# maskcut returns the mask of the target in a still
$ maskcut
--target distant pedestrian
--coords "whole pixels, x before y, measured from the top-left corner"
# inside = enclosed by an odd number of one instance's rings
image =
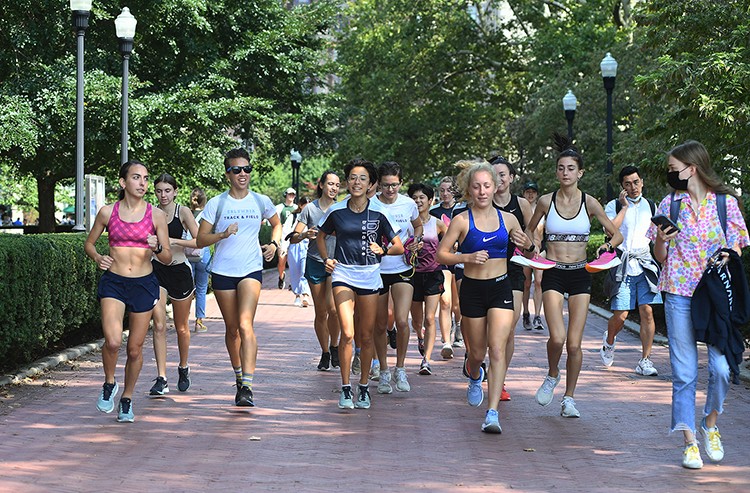
[[[210,261],[211,253],[209,248],[193,249],[188,248],[186,251],[191,253],[188,257],[192,271],[195,284],[195,323],[194,330],[198,333],[205,332],[208,330],[204,322],[206,315],[206,299],[208,288],[208,274],[207,267]],[[191,210],[196,221],[199,222],[201,214],[207,202],[207,198],[203,189],[199,188],[194,188],[191,193],[190,198]]]
[[[295,242],[290,241],[296,236],[292,230],[284,239],[289,242],[287,262],[289,267],[289,285],[295,297],[294,306],[305,308],[309,306],[310,289],[307,279],[304,277],[309,240],[305,239]],[[301,197],[298,202],[297,207],[293,212],[291,216],[291,223],[296,224],[299,216],[302,211],[308,204],[308,199],[305,197]]]
[[[134,422],[132,397],[143,363],[142,347],[147,334],[152,312],[160,297],[158,280],[154,274],[151,259],[153,253],[164,265],[172,262],[172,256],[165,214],[145,201],[144,197],[148,190],[149,177],[146,167],[138,161],[131,160],[121,165],[119,183],[120,189],[119,200],[112,205],[105,205],[99,211],[84,246],[85,252],[104,272],[99,281],[97,295],[101,305],[103,331],[105,342],[102,348],[102,356],[105,378],[97,405],[100,412],[111,413],[115,407],[115,401],[119,388],[115,378],[115,374],[122,337],[125,312],[129,312],[128,319],[129,336],[127,342],[127,359],[125,367],[125,387],[119,402],[117,421],[122,422]],[[109,253],[104,255],[98,253],[96,243],[106,228],[108,232]]]
[[[524,278],[524,288],[522,300],[522,323],[525,330],[544,330],[545,328],[541,317],[542,303],[542,292],[541,281],[543,277],[543,270],[534,268],[527,266],[523,266]],[[523,196],[529,202],[532,212],[532,216],[536,208],[539,196],[539,188],[537,182],[529,181],[524,185]],[[532,232],[528,230],[528,234],[537,241],[543,234],[544,228],[544,218],[542,218],[536,230]],[[533,288],[534,316],[533,319],[530,317],[529,302],[531,298],[532,284]],[[540,251],[540,255],[544,255],[545,245],[541,242]]]
[[[295,203],[296,193],[295,189],[290,187],[284,192],[284,202],[276,205],[276,212],[280,219],[282,227],[282,238],[278,254],[278,262],[277,266],[279,278],[278,285],[278,289],[284,289],[285,285],[285,272],[287,261],[289,242],[286,238],[292,232],[293,226],[292,216],[294,211],[297,207]]]

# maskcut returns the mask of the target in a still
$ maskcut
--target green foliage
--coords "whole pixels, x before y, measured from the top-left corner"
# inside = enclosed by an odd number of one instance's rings
[[[3,367],[16,367],[41,355],[68,334],[88,325],[99,323],[99,307],[96,296],[99,273],[95,265],[83,252],[84,235],[75,234],[25,235],[0,234],[0,278],[3,288],[0,292],[0,320],[6,321],[0,328],[0,358]],[[102,251],[106,251],[106,238],[96,246]]]

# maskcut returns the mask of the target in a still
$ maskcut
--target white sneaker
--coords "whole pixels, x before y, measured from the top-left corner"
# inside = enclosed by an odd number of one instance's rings
[[[294,302],[294,306],[298,307],[302,307],[302,301],[300,296],[298,295],[297,295]]]
[[[643,358],[639,360],[638,364],[635,368],[635,373],[640,375],[649,376],[657,376],[658,372],[649,358]]]
[[[378,381],[380,377],[380,365],[378,361],[373,361],[369,374],[369,379],[373,381]]]
[[[713,462],[720,462],[724,456],[724,451],[718,427],[716,426],[710,429],[705,426],[705,417],[701,422],[699,433],[701,437],[701,441],[704,449],[709,458]]]
[[[607,343],[607,337],[608,333],[606,330],[603,334],[602,348],[601,346],[600,351],[600,356],[602,361],[605,366],[610,367],[612,366],[614,359],[614,353],[616,341],[616,336],[612,345]],[[637,373],[637,367],[636,370]]]
[[[701,458],[699,449],[697,443],[693,442],[685,446],[683,454],[682,466],[685,468],[694,469],[699,469],[703,467],[703,462]]]
[[[354,357],[352,362],[351,369],[353,375],[359,375],[361,372],[361,362],[360,355],[359,355],[355,353]]]
[[[390,394],[394,391],[391,385],[391,373],[389,369],[380,373],[380,377],[378,385],[377,390],[379,394]]]
[[[454,354],[453,348],[452,347],[450,343],[446,342],[443,346],[441,350],[441,355],[443,359],[452,359]]]
[[[398,366],[395,370],[396,390],[402,392],[406,392],[410,391],[410,385],[407,379],[405,368],[398,368]]]
[[[575,404],[574,398],[569,396],[564,396],[561,402],[561,416],[568,418],[580,418],[580,412],[576,409]]]
[[[549,405],[553,401],[554,390],[560,380],[560,375],[559,372],[556,378],[551,377],[549,374],[545,376],[545,378],[542,384],[536,393],[535,398],[538,404],[545,406]]]

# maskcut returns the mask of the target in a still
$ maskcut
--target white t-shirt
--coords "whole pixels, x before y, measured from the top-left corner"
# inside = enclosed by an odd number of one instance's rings
[[[623,236],[623,242],[618,248],[623,251],[629,251],[649,248],[650,242],[646,234],[651,224],[652,211],[648,202],[643,196],[636,204],[629,200],[629,205],[622,223],[619,229]],[[631,276],[637,276],[642,272],[642,268],[637,260],[631,258],[627,267],[626,275]],[[616,199],[606,204],[605,213],[612,220],[616,215]]]
[[[218,220],[215,229],[217,233],[225,231],[233,222],[238,222],[238,233],[216,242],[215,251],[211,265],[211,272],[230,277],[243,277],[253,272],[263,270],[263,260],[259,240],[260,227],[263,220],[268,219],[276,215],[276,210],[269,197],[249,191],[246,197],[239,200],[227,195],[222,208],[221,216]],[[208,201],[202,213],[202,221],[206,221],[212,224],[215,219],[221,196],[217,196]]]
[[[398,194],[394,203],[390,204],[382,203],[377,197],[372,200],[378,201],[380,206],[384,207],[390,217],[400,228],[399,236],[403,244],[408,238],[414,234],[414,229],[411,221],[418,219],[419,215],[418,209],[414,200],[404,195]],[[382,257],[380,269],[382,274],[394,274],[403,272],[408,270],[412,267],[407,264],[404,255],[390,255]]]

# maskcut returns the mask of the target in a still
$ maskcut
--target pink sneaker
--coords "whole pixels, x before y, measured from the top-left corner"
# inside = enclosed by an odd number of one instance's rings
[[[595,260],[586,264],[585,269],[589,272],[593,273],[598,272],[612,268],[617,266],[621,264],[621,260],[617,256],[615,252],[604,252]]]
[[[555,267],[556,262],[548,260],[547,259],[536,254],[531,258],[526,258],[517,247],[510,261],[516,264],[536,269],[545,270]]]

